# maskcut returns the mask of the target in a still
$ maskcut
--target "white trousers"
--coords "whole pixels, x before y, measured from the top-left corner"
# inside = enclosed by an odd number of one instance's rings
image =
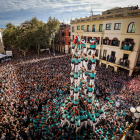
[[[72,49],[72,54],[75,54],[75,49]]]
[[[71,127],[75,128],[75,124],[71,124]]]
[[[86,53],[86,50],[88,49],[84,48],[83,49],[83,53]]]
[[[93,122],[94,121],[90,120],[90,126],[93,126]]]
[[[97,123],[93,123],[92,125],[93,127],[94,132],[95,131],[95,127]]]
[[[94,85],[94,79],[90,79],[90,85]]]
[[[81,67],[81,63],[79,63],[78,66],[78,71],[79,71]]]
[[[87,56],[91,51],[91,55],[95,54],[96,52],[96,50],[90,49],[87,51]]]
[[[85,68],[85,60],[83,60],[83,65]]]
[[[91,70],[95,70],[96,64],[97,63],[91,65]]]
[[[79,95],[79,93],[74,93],[74,100],[78,99]]]
[[[71,68],[73,72],[74,69],[74,65],[75,64],[71,63]]]
[[[78,77],[78,86],[80,83],[80,77]]]
[[[93,93],[92,92],[88,92],[88,96],[91,97]]]
[[[63,127],[66,123],[66,119],[62,120],[61,118],[61,126]]]
[[[73,90],[70,90],[70,96],[73,95]]]
[[[75,88],[77,85],[77,88],[79,84],[78,83],[78,79],[73,80],[75,81]]]
[[[80,79],[82,79],[82,74],[80,74]]]
[[[80,128],[79,126],[78,128],[76,124],[76,133]]]
[[[78,72],[78,65],[75,65],[75,72]]]
[[[81,129],[84,125],[84,122],[80,122],[80,127]]]
[[[92,108],[92,104],[89,104],[89,108],[91,109]]]
[[[88,89],[84,89],[85,95],[87,91],[87,90]]]
[[[70,77],[71,84],[72,83],[74,82],[74,77]]]
[[[84,121],[85,127],[87,130],[87,121]]]
[[[87,82],[87,76],[82,77],[84,78],[85,82]]]
[[[78,50],[78,55],[80,55],[82,51],[83,50]]]
[[[88,70],[88,65],[87,67],[88,63],[89,62],[85,62],[85,69]]]
[[[83,67],[83,61],[81,61],[80,66],[81,67]]]
[[[88,119],[87,122],[88,125],[90,125],[90,119]]]

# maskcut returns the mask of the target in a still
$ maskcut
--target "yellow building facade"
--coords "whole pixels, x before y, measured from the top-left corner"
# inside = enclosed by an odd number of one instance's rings
[[[97,49],[95,57],[99,60],[100,65],[104,65],[106,68],[111,67],[116,71],[120,70],[124,70],[131,76],[134,70],[136,70],[136,66],[138,61],[140,61],[140,55],[139,57],[140,47],[140,25],[139,27],[140,19],[140,9],[135,9],[131,10],[130,11],[131,7],[127,8],[125,8],[109,10],[109,12],[104,12],[100,15],[71,20],[71,41],[72,39],[71,45],[72,45],[75,35],[79,35],[80,39],[85,39],[86,41],[86,45],[89,49],[90,45],[89,40],[94,37],[98,39],[99,40],[96,48]]]

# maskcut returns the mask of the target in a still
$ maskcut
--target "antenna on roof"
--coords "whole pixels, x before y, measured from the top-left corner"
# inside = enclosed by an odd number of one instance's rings
[[[92,4],[91,6],[91,12],[90,10],[91,16],[93,16]]]

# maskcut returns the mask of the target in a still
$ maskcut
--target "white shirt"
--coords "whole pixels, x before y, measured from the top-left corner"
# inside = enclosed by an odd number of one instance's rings
[[[115,106],[118,107],[120,106],[120,104],[117,100],[117,102],[115,102]]]

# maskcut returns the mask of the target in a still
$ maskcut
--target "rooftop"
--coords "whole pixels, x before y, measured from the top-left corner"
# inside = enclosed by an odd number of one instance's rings
[[[82,22],[89,21],[101,20],[114,18],[129,17],[136,16],[140,16],[140,10],[138,6],[132,6],[130,7],[122,7],[124,8],[119,7],[115,7],[111,9],[109,9],[105,11],[102,12],[102,15],[100,15],[100,14],[87,17],[83,18],[82,17],[78,19],[77,17],[75,20],[71,20],[71,24],[72,23]]]

